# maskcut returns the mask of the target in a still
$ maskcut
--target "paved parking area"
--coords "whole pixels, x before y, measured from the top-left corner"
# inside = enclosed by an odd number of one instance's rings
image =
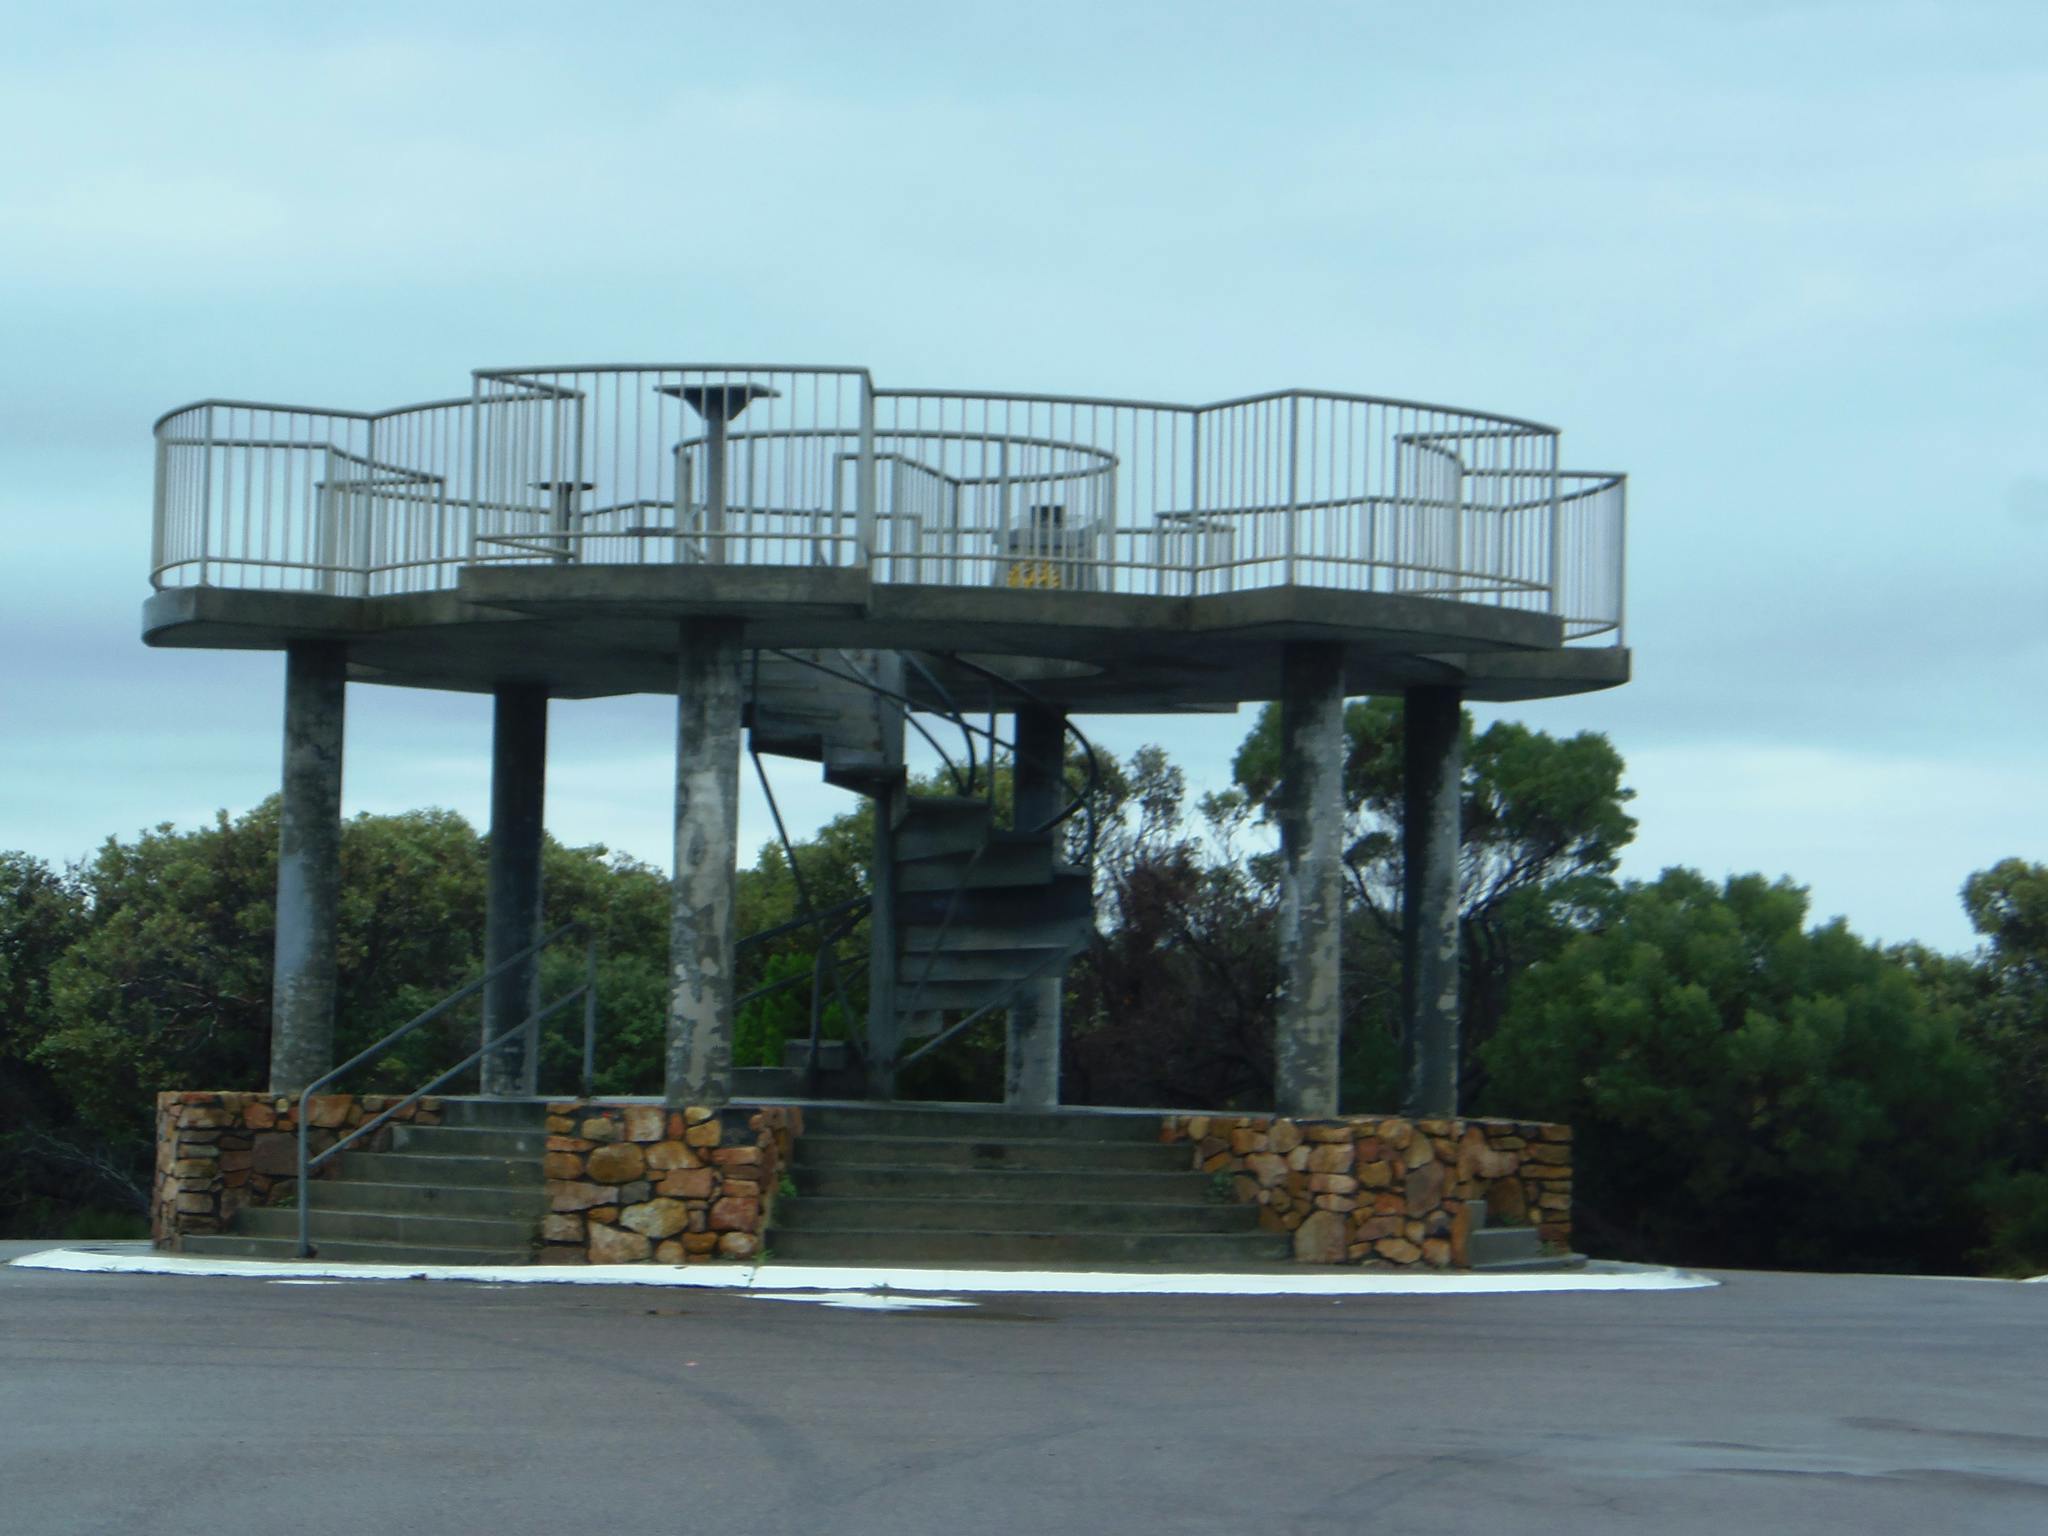
[[[1635,1294],[1306,1298],[980,1296],[971,1307],[851,1311],[739,1293],[83,1275],[0,1268],[0,1528],[25,1532],[328,1533],[425,1529],[513,1536],[586,1530],[877,1533],[1512,1531],[2017,1533],[2048,1527],[2048,1285],[1731,1273],[1719,1289]]]

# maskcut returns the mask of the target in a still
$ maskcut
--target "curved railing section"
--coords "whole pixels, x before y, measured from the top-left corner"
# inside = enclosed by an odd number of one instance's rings
[[[152,582],[371,596],[452,588],[462,567],[479,563],[802,565],[865,568],[875,581],[1191,596],[1288,586],[1394,593],[1556,614],[1571,640],[1621,639],[1626,478],[1560,469],[1555,429],[1513,418],[1369,396],[1290,390],[1202,406],[1114,399],[879,388],[857,367],[609,366],[478,371],[470,395],[374,414],[206,400],[159,420]]]

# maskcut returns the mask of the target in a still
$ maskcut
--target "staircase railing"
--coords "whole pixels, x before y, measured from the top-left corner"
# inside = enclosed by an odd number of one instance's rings
[[[815,924],[824,924],[808,978],[801,972],[759,986],[736,1000],[736,1007],[811,982],[810,1047],[806,1071],[806,1091],[816,1083],[826,982],[835,989],[843,1012],[852,1017],[845,991],[848,969],[838,960],[837,945],[868,912],[872,900],[863,897],[823,911],[815,910],[760,755],[749,749],[791,872],[801,914],[796,919],[740,940],[742,949]],[[1007,748],[1014,762],[1020,754],[1016,742],[1004,742],[995,728],[994,692],[990,699],[990,721],[986,728],[969,719],[943,683],[919,657],[906,654],[905,660],[940,703],[939,715],[962,734],[967,762],[965,781],[955,760],[913,716],[913,699],[868,677],[844,653],[845,671],[796,652],[777,650],[771,654],[891,699],[903,706],[906,723],[936,749],[958,791],[970,795],[978,776],[974,737],[988,741],[986,791],[993,809],[998,751]],[[1034,835],[1052,833],[1079,815],[1086,819],[1075,862],[1091,864],[1099,837],[1100,764],[1091,740],[1063,715],[1063,734],[1077,745],[1086,770],[1083,783],[1066,804],[1034,826],[1016,829]],[[1073,957],[1056,950],[989,1001],[892,1064],[906,1067],[955,1037],[990,1012],[1009,1005],[1022,988]],[[939,928],[939,939],[910,990],[911,1012],[936,966],[945,934],[950,930],[986,845],[969,857],[948,897]],[[953,655],[949,661],[1036,706],[1045,702],[1033,689],[981,664]],[[1064,781],[1065,753],[1051,771]],[[758,697],[759,651],[754,665]],[[839,922],[829,921],[837,915],[851,912]]]
[[[487,969],[484,973],[301,1090],[299,1102],[297,1146],[298,1257],[311,1257],[314,1252],[310,1232],[313,1173],[341,1152],[383,1128],[410,1107],[571,1003],[581,1000],[585,1008],[581,1087],[586,1095],[592,1089],[597,1013],[596,939],[582,922],[569,923]],[[584,983],[546,1004],[513,1026],[488,1039],[467,1057],[319,1152],[311,1154],[312,1102],[317,1093],[478,992],[498,977],[573,934],[586,936]]]

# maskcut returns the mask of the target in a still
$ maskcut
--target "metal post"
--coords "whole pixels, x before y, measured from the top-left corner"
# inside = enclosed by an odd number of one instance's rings
[[[1059,1104],[1064,966],[1057,971],[1022,983],[1007,1009],[1005,1092],[1006,1105],[1048,1109]],[[1063,713],[1050,707],[1024,706],[1017,711],[1013,779],[1015,829],[1021,833],[1039,829],[1058,815],[1062,807],[1066,722]],[[1044,834],[1058,843],[1057,828]]]
[[[871,381],[862,375],[858,454],[856,469],[856,530],[860,563],[871,569],[874,563],[877,512],[875,395]]]
[[[680,624],[677,682],[678,717],[669,1004],[665,1046],[664,1094],[671,1106],[718,1106],[730,1098],[732,1066],[734,932],[742,691],[742,625],[730,619],[691,619]]]
[[[1556,463],[1556,447],[1553,439],[1551,451],[1549,538],[1550,612],[1553,616],[1563,617],[1562,593],[1563,531],[1563,513],[1560,492],[1560,478]]]
[[[337,643],[301,641],[287,646],[283,767],[276,896],[269,1091],[294,1092],[332,1067],[335,1021],[346,653]]]
[[[1296,583],[1299,534],[1299,461],[1300,395],[1289,396],[1289,416],[1287,486],[1288,509],[1286,539],[1285,584],[1291,586]]]
[[[533,945],[541,934],[548,697],[541,685],[511,682],[495,689],[485,951],[487,970]],[[485,991],[481,1039],[486,1042],[534,1016],[539,1006],[539,957],[533,956],[498,975]],[[484,1059],[481,1088],[486,1095],[511,1096],[534,1091],[538,1060],[538,1021],[519,1036]]]
[[[705,554],[708,563],[725,563],[727,558],[726,541],[724,537],[727,502],[727,449],[728,425],[721,399],[714,395],[705,399],[700,407],[706,426],[706,506],[704,532]]]
[[[594,1092],[595,1046],[598,1012],[598,987],[597,970],[598,950],[597,937],[593,934],[587,941],[584,1004],[584,1027],[581,1084],[581,1092],[586,1098]]]
[[[1404,1113],[1439,1119],[1456,1115],[1459,1068],[1459,882],[1462,698],[1456,687],[1431,686],[1408,689],[1404,706],[1404,871],[1402,948],[1403,1051],[1405,1075]]]
[[[1280,995],[1276,1021],[1275,1084],[1277,1112],[1287,1116],[1328,1117],[1338,1113],[1341,994],[1342,851],[1345,831],[1344,778],[1344,648],[1331,642],[1289,642],[1284,649],[1280,721],[1282,761],[1280,821],[1282,872],[1279,942]]]

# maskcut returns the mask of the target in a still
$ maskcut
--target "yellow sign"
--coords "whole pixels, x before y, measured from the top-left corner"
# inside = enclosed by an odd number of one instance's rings
[[[1047,560],[1014,561],[1009,565],[1006,577],[1006,586],[1013,588],[1060,588],[1063,584],[1060,573],[1054,562]]]

